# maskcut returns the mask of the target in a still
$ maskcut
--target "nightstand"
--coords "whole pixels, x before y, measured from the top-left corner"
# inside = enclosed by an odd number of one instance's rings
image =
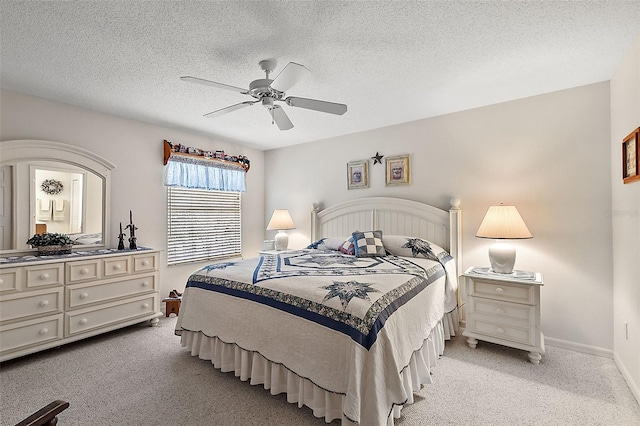
[[[467,339],[467,343],[472,348],[476,348],[479,339],[485,341],[519,349],[529,351],[528,357],[533,364],[538,364],[545,352],[544,345],[544,337],[540,329],[540,289],[543,284],[542,274],[533,272],[515,271],[511,274],[500,274],[491,272],[488,268],[471,267],[461,276],[465,277],[468,300],[466,306],[466,328],[463,334]]]

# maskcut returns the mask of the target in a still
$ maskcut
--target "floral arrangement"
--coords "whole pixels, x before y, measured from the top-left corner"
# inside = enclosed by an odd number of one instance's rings
[[[43,233],[33,235],[26,243],[33,247],[52,246],[62,246],[73,245],[73,240],[64,234],[54,233]]]

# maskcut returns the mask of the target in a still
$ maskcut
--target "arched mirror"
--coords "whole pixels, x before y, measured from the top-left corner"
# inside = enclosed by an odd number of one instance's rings
[[[97,248],[109,245],[109,204],[111,171],[115,166],[107,160],[81,148],[51,141],[31,140],[0,141],[0,253],[5,255],[30,249],[26,242],[34,233],[51,232],[66,234],[73,239],[75,248]]]

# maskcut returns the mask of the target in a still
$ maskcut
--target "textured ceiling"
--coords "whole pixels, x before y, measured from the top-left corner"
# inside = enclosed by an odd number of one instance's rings
[[[0,81],[2,88],[130,118],[200,133],[264,150],[387,126],[528,96],[609,80],[618,64],[640,34],[640,1],[488,1],[478,2],[428,1],[392,1],[378,2],[324,1],[303,2],[289,1],[15,1],[1,0]],[[311,70],[311,76],[290,89],[286,94],[348,104],[348,111],[342,117],[283,105],[295,128],[282,132],[272,123],[269,114],[259,104],[216,118],[203,118],[204,114],[251,98],[238,93],[181,81],[180,76],[189,75],[246,88],[250,81],[264,77],[257,62],[272,57],[279,62],[272,78],[290,61],[301,63]]]

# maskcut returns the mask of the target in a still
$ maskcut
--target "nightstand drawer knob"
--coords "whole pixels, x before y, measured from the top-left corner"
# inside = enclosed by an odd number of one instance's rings
[[[499,327],[496,330],[497,333],[500,334],[504,334],[504,329]]]
[[[44,273],[40,275],[40,279],[43,280],[45,280],[49,278],[51,276],[47,273]]]
[[[497,286],[496,290],[495,290],[497,294],[503,294],[504,292],[504,290],[502,288],[498,287]]]
[[[500,314],[504,314],[505,312],[506,311],[502,308],[497,308],[496,311],[496,313]]]

